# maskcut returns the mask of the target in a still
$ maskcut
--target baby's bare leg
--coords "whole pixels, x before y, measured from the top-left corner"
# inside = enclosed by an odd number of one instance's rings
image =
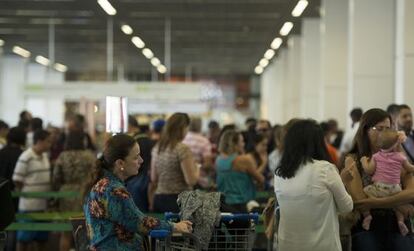
[[[370,226],[372,219],[372,214],[371,216],[370,211],[366,211],[362,212],[362,214],[364,217],[362,224],[363,229],[367,230],[367,232],[370,228]]]
[[[407,227],[404,222],[404,216],[398,209],[394,209],[396,216],[398,224],[399,230],[400,228],[400,233],[404,236],[408,234],[409,233],[409,229]]]

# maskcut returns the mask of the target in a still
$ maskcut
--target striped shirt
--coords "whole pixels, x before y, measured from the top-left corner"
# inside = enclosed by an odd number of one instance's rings
[[[50,165],[49,160],[46,153],[39,155],[34,152],[32,148],[30,148],[21,154],[17,162],[12,179],[15,181],[23,183],[22,192],[45,192],[51,190],[51,176]],[[24,211],[30,211],[45,210],[47,205],[47,199],[31,199],[22,197],[19,201],[19,210]]]
[[[212,155],[212,147],[210,142],[207,138],[202,135],[198,133],[190,132],[189,131],[183,141],[184,144],[188,146],[193,154],[194,157],[196,162],[202,164],[205,157],[208,157]]]

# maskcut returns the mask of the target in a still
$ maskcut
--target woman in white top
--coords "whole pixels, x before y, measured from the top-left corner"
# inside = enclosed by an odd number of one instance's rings
[[[328,162],[329,156],[326,149],[322,130],[314,120],[297,120],[289,129],[284,139],[284,150],[280,165],[276,168],[275,187],[276,196],[280,207],[280,221],[278,233],[279,251],[341,251],[341,246],[339,234],[338,213],[350,212],[353,208],[353,201],[346,191],[343,183],[351,182],[353,173],[346,169],[341,177],[334,165]]]

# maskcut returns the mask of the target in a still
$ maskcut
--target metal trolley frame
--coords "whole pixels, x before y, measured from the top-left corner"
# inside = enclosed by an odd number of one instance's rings
[[[207,250],[212,251],[222,251],[226,250],[243,251],[252,250],[256,234],[255,231],[255,227],[258,221],[259,217],[258,213],[252,214],[236,214],[222,213],[220,223],[214,230]],[[150,236],[155,239],[155,251],[192,250],[196,251],[201,250],[199,241],[198,241],[197,237],[192,234],[175,234],[171,235],[168,231],[161,232],[161,231],[152,231]],[[179,221],[179,214],[167,213],[165,215],[166,220],[173,221]]]

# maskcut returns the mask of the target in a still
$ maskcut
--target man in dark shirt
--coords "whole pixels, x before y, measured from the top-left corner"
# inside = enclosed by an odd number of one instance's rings
[[[151,159],[151,153],[152,149],[156,142],[150,138],[148,134],[140,132],[139,126],[137,120],[133,116],[129,116],[128,121],[128,134],[134,138],[137,142],[139,144],[141,153],[140,154],[143,160],[143,162],[137,175],[131,177],[126,180],[126,185],[127,189],[130,193],[136,205],[141,211],[145,212],[149,212],[148,188],[150,181],[150,177],[149,175]]]
[[[413,118],[411,108],[407,105],[404,104],[399,106],[399,110],[397,118],[397,124],[398,130],[401,130],[405,132],[407,136],[406,140],[402,145],[411,163],[414,163],[414,132],[412,128],[413,128]]]
[[[0,150],[0,176],[10,181],[12,191],[14,187],[12,180],[14,170],[17,161],[23,150],[26,143],[26,133],[23,128],[19,127],[15,127],[11,129],[7,135],[7,145]]]

